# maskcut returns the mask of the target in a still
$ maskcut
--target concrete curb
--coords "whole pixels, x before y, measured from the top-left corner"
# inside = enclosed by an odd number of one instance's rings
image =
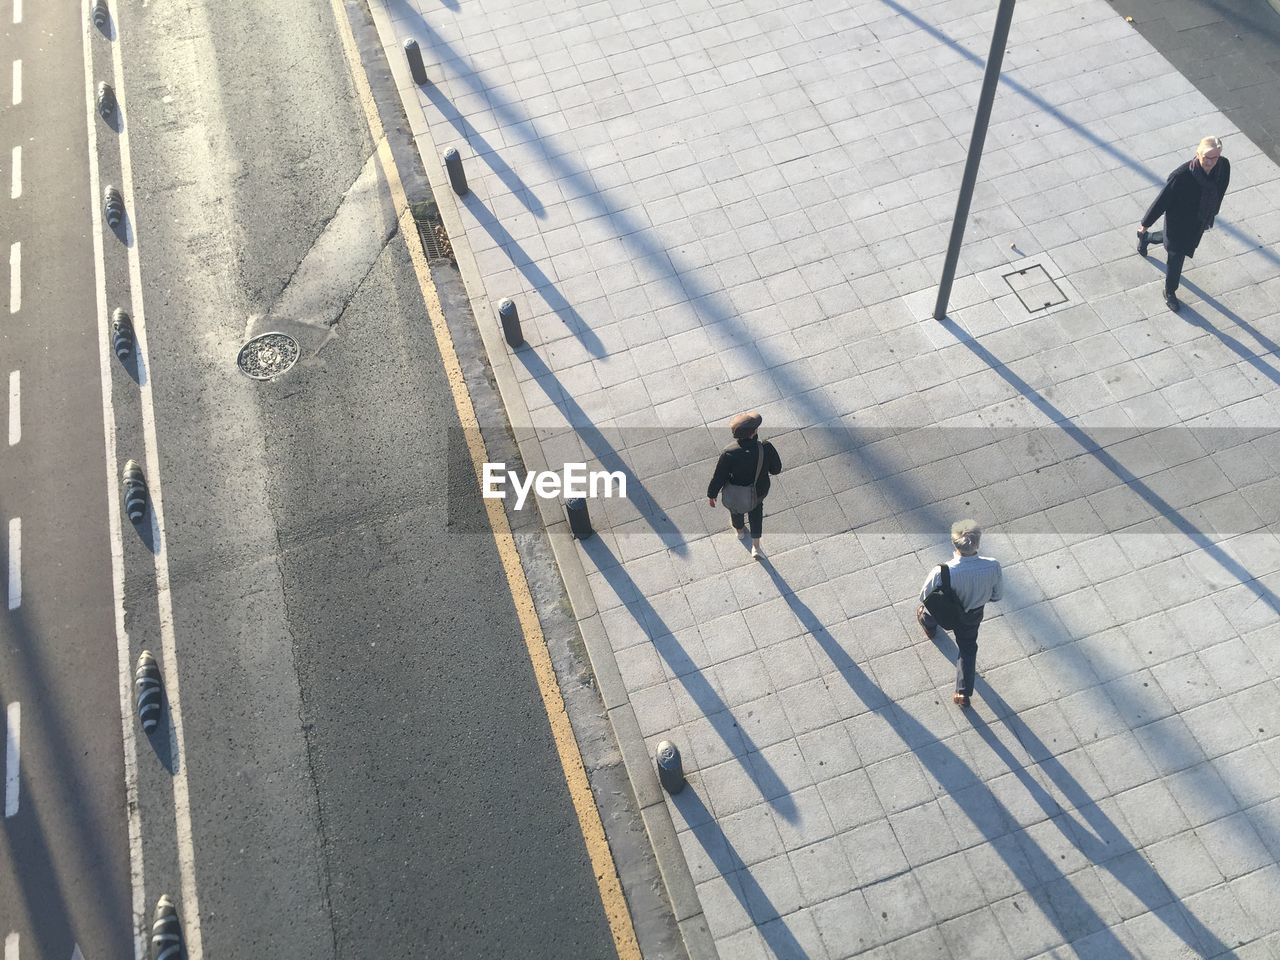
[[[553,502],[538,500],[543,522],[588,654],[588,658],[643,819],[690,960],[720,960],[686,860],[612,650],[600,620],[583,564],[563,513]],[[453,251],[515,441],[527,470],[544,469],[546,459],[530,417],[495,310],[485,295],[482,277],[466,239],[466,229],[436,145],[423,116],[401,42],[380,0],[367,0],[369,9],[442,218],[453,245]]]

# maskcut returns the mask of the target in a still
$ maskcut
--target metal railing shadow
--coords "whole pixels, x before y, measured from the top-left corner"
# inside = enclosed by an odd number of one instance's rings
[[[764,565],[777,590],[801,624],[824,651],[847,684],[866,706],[886,721],[907,746],[929,742],[933,745],[929,751],[916,751],[917,758],[934,779],[946,789],[959,808],[988,841],[994,841],[1010,832],[992,823],[992,811],[996,812],[996,821],[1016,825],[1016,819],[988,786],[975,776],[964,761],[935,737],[915,718],[892,702],[868,674],[863,671],[813,612],[796,594],[769,560]],[[1052,923],[1065,942],[1071,942],[1076,931],[1059,917],[1042,877],[1062,875],[1055,861],[1028,837],[1021,848],[1026,857],[1025,862],[1001,844],[990,844],[1029,896]],[[1100,936],[1108,956],[1133,957],[1102,918],[1069,882],[1055,898],[1070,907],[1073,916],[1085,918],[1091,928],[1088,934]]]
[[[1074,424],[1067,415],[999,360],[994,354],[952,320],[948,318],[941,321],[942,325],[955,336],[956,340],[985,362],[991,370],[1003,379],[1037,409],[1078,444],[1083,452],[1091,456],[1210,557],[1239,583],[1245,586],[1274,611],[1280,613],[1280,598],[1241,564],[1219,546],[1090,436],[1085,429]]]
[[[690,830],[747,914],[751,917],[758,931],[775,956],[789,960],[807,960],[808,954],[782,920],[778,911],[730,843],[692,784],[688,784],[680,793],[670,796],[669,800],[681,813],[687,823],[693,825]]]
[[[460,201],[499,246],[509,255],[513,264],[571,332],[596,359],[605,356],[604,346],[588,322],[580,313],[559,291],[558,287],[526,252],[484,202],[472,190]]]
[[[730,708],[703,675],[701,670],[677,644],[658,645],[654,643],[654,648],[698,706],[704,716],[769,804],[790,823],[796,820],[797,810],[784,783],[760,752],[750,736],[738,723]],[[672,633],[606,544],[598,536],[580,541],[581,548],[593,561],[599,573],[623,601],[628,612],[641,628],[650,643]]]

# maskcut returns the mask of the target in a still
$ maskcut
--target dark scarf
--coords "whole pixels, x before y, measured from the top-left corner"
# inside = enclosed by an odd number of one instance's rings
[[[1216,213],[1219,208],[1221,197],[1220,190],[1210,174],[1204,170],[1197,157],[1191,161],[1189,167],[1193,177],[1200,186],[1199,213],[1200,222],[1204,230],[1210,229],[1213,225]]]

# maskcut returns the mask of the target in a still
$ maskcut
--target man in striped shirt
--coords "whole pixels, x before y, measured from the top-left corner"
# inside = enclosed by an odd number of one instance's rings
[[[1000,600],[1003,574],[1000,563],[995,559],[979,556],[978,551],[982,530],[974,520],[964,519],[952,525],[951,538],[955,552],[953,558],[947,563],[951,588],[957,599],[966,612],[964,621],[955,628],[954,633],[959,653],[957,661],[956,687],[952,702],[968,708],[973,691],[976,662],[978,631],[986,603]],[[925,598],[941,585],[941,570],[935,567],[921,589],[917,619],[929,640],[935,639],[939,624],[923,605]]]

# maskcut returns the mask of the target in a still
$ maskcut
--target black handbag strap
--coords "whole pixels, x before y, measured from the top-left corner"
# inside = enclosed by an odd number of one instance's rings
[[[951,585],[949,565],[945,563],[940,564],[941,585],[943,590],[950,595],[955,602],[960,606],[960,602]]]
[[[755,487],[758,482],[763,466],[764,453],[763,451],[764,441],[757,441],[758,447],[758,460],[754,478],[751,486]]]

